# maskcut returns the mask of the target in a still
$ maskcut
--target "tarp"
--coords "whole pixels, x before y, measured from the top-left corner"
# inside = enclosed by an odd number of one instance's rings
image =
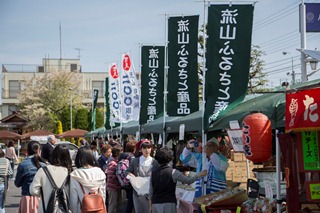
[[[131,121],[131,122],[124,124],[122,128],[122,134],[126,134],[135,135],[136,133],[139,129],[139,121]]]
[[[93,131],[87,132],[84,136],[84,137],[89,138],[93,137],[92,136],[92,135],[97,136],[103,135],[106,130],[105,131],[105,127],[101,127]]]
[[[171,121],[166,122],[166,132],[169,133],[175,133],[179,132],[179,129],[181,124],[185,124],[185,132],[201,132],[202,128],[202,110],[200,110],[189,115],[175,119],[169,120]]]
[[[202,114],[203,112],[201,108],[200,110],[189,115],[168,121],[167,123],[166,121],[166,132],[169,133],[178,133],[181,124],[185,124],[185,132],[197,132],[201,133],[202,129]],[[249,94],[251,95],[246,95],[243,101],[244,102],[245,102],[256,97],[261,96],[261,94]]]
[[[159,134],[163,132],[163,117],[162,117],[160,118],[159,118],[146,124],[143,124],[141,127],[141,134],[146,134],[157,133]],[[174,120],[180,118],[178,117],[166,117],[166,123]]]
[[[280,127],[284,127],[284,123],[285,93],[268,93],[244,102],[240,104],[230,111],[225,115],[219,118],[213,123],[209,129],[209,131],[219,130],[224,129],[229,129],[229,121],[237,120],[241,125],[242,120],[253,111],[258,111],[266,115],[270,120],[273,128]]]

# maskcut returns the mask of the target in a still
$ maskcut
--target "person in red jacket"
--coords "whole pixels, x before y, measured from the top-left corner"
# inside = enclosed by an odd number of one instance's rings
[[[121,186],[116,175],[116,170],[119,156],[122,151],[122,147],[117,145],[112,148],[112,156],[110,161],[108,165],[107,174],[107,181],[106,186],[108,194],[108,213],[118,213],[121,200]]]

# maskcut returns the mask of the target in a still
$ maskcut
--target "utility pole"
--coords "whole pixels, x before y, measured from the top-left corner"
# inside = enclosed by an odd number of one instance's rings
[[[301,49],[305,50],[306,48],[306,7],[304,3],[304,0],[301,0],[300,9],[300,35],[301,35],[300,39],[301,45]],[[307,81],[306,58],[305,54],[302,51],[301,53],[301,78],[302,82],[306,82]]]
[[[291,53],[289,52],[282,52],[283,56],[284,55],[290,54],[291,56],[291,69],[292,81],[292,85],[296,84],[295,83],[295,72],[293,68],[294,67],[293,62],[293,57]]]

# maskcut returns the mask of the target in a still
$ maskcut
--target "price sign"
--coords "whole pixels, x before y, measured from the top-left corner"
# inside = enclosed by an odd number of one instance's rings
[[[320,202],[320,182],[306,182],[306,186],[307,196],[309,200],[309,201],[316,202]]]

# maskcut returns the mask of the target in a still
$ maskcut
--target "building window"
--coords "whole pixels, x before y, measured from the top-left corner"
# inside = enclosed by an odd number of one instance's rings
[[[95,89],[98,89],[99,93],[98,96],[99,98],[103,98],[104,96],[104,81],[92,81],[92,92],[94,88]]]
[[[9,105],[8,110],[8,115],[10,115],[14,113],[14,112],[18,112],[19,111],[19,107],[15,105]]]
[[[17,98],[18,94],[19,96],[20,90],[20,82],[16,80],[9,80],[9,98]]]

